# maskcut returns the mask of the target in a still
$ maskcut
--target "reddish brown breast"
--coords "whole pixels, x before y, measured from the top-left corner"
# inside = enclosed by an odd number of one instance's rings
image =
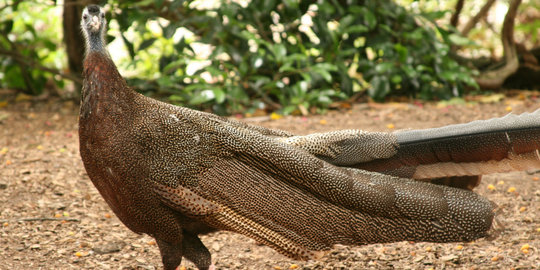
[[[86,170],[90,178],[100,193],[111,208],[127,227],[136,232],[156,235],[155,229],[159,223],[163,222],[162,218],[171,225],[168,229],[172,231],[179,230],[174,221],[174,213],[163,206],[153,193],[151,184],[144,161],[148,158],[144,156],[143,145],[137,143],[133,139],[134,128],[132,124],[139,114],[135,107],[134,100],[138,94],[129,88],[116,69],[113,62],[107,57],[99,53],[92,53],[87,56],[84,65],[84,71],[85,81],[83,87],[79,124],[80,152]]]

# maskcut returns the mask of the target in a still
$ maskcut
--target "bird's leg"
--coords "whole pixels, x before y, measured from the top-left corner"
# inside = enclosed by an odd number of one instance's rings
[[[182,258],[182,246],[180,243],[176,243],[172,244],[156,238],[156,241],[159,248],[162,260],[164,266],[164,270],[176,270],[177,266],[179,266],[181,262]]]
[[[198,269],[203,270],[212,269],[215,267],[211,263],[211,254],[198,237],[198,236],[192,233],[184,231],[182,243],[183,253],[185,257],[196,265]]]

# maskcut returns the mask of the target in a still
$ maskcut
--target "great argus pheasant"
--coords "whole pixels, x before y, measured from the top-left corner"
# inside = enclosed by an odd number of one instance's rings
[[[81,25],[86,41],[86,54],[84,62],[84,81],[79,121],[80,153],[89,178],[119,219],[134,232],[148,234],[156,239],[165,269],[176,269],[184,256],[202,270],[211,267],[210,253],[197,236],[216,230],[227,230],[246,235],[292,258],[303,259],[317,258],[337,244],[352,245],[393,242],[402,240],[439,242],[468,241],[488,235],[494,215],[493,203],[469,190],[478,182],[480,174],[540,167],[538,154],[540,133],[540,112],[505,117],[440,128],[383,133],[348,130],[303,136],[295,136],[283,131],[267,129],[214,115],[168,104],[138,94],[129,87],[118,71],[105,47],[106,18],[102,7],[92,5],[84,9]],[[420,179],[437,179],[440,183],[463,187],[459,188],[433,184]]]

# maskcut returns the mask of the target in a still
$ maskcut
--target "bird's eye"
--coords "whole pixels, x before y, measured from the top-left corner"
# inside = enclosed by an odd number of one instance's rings
[[[89,19],[88,18],[88,17],[85,13],[83,16],[84,21],[85,20]]]
[[[105,17],[104,13],[101,13],[101,18],[105,18]]]

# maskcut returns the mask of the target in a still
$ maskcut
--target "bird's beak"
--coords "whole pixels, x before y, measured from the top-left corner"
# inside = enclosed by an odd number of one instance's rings
[[[100,27],[100,21],[98,17],[99,16],[92,16],[92,19],[90,23],[91,27],[93,31],[98,31]]]

